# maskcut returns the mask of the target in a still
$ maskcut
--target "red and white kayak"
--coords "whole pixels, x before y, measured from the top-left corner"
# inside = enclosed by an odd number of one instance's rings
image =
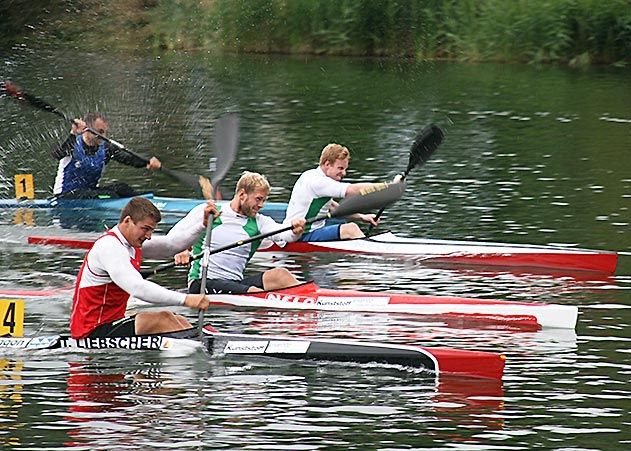
[[[389,232],[365,238],[339,241],[313,242],[298,242],[290,243],[281,248],[275,244],[259,251],[306,253],[315,252],[361,254],[385,256],[401,256],[412,257],[418,261],[441,262],[452,264],[540,268],[577,271],[590,271],[611,274],[615,272],[618,257],[617,252],[555,246],[522,245],[501,243],[411,238],[400,237]]]
[[[506,357],[502,354],[489,352],[427,347],[369,342],[356,340],[326,339],[303,337],[292,337],[252,334],[228,334],[218,332],[210,326],[204,326],[203,331],[203,341],[210,355],[224,355],[253,357],[257,356],[296,360],[309,360],[383,364],[419,368],[426,370],[438,376],[442,374],[502,380]]]
[[[399,237],[389,231],[372,237],[350,240],[318,242],[293,242],[281,248],[274,244],[267,247],[261,246],[258,251],[307,253],[312,252],[341,253],[413,258],[419,261],[465,265],[475,265],[518,268],[539,268],[551,270],[578,271],[587,271],[608,274],[615,273],[618,257],[617,252],[555,246],[544,246],[483,242],[411,238]],[[72,238],[60,236],[28,236],[28,244],[57,245],[72,248],[90,249],[94,239],[86,238]]]
[[[543,327],[573,329],[577,326],[578,307],[574,306],[457,297],[368,292],[349,290],[337,290],[320,288],[313,281],[307,283],[281,290],[250,293],[242,295],[220,294],[209,295],[212,307],[224,307],[313,310],[395,313],[414,314],[457,318],[474,322],[494,322],[538,329]]]

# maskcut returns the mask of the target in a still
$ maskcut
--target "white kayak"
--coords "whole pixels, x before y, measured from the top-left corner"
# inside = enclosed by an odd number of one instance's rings
[[[211,306],[217,308],[226,307],[334,311],[359,312],[400,313],[456,318],[470,323],[493,322],[538,329],[543,327],[552,328],[575,329],[579,310],[576,306],[528,302],[517,302],[490,299],[377,292],[327,289],[319,287],[312,281],[296,286],[279,290],[250,293],[242,295],[222,294],[209,295]]]

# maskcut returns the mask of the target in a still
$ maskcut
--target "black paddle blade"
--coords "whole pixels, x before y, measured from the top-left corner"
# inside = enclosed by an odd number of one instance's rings
[[[406,176],[412,169],[420,164],[426,163],[434,152],[440,145],[444,138],[444,134],[443,130],[433,123],[424,129],[415,139],[411,147],[408,166],[405,172]]]
[[[239,137],[239,116],[234,113],[230,113],[221,117],[217,122],[213,139],[214,167],[211,183],[214,191],[226,175],[235,160],[238,147]]]
[[[335,218],[348,216],[354,214],[384,208],[395,202],[401,198],[405,190],[406,186],[405,182],[389,184],[386,183],[373,185],[376,186],[372,191],[362,194],[345,198],[333,212],[331,212],[331,217]]]

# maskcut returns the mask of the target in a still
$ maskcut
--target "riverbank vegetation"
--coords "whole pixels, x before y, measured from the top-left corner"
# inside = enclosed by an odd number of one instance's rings
[[[73,8],[54,18],[60,8],[49,9],[47,32],[53,33],[56,42],[113,47],[147,47],[157,49],[207,49],[237,52],[395,57],[426,59],[446,59],[475,62],[490,61],[534,63],[557,63],[575,65],[608,64],[623,65],[631,62],[631,3],[627,0],[264,0],[112,0],[100,2],[66,0]],[[32,7],[36,0],[27,3]]]

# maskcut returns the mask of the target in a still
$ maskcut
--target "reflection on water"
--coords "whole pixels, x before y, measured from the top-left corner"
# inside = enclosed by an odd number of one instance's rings
[[[21,372],[23,368],[23,362],[9,359],[0,359],[0,416],[2,420],[0,423],[0,443],[3,447],[11,447],[18,446],[20,443],[16,430],[22,427],[18,421],[20,410],[24,402],[22,393],[23,387],[21,376]]]

